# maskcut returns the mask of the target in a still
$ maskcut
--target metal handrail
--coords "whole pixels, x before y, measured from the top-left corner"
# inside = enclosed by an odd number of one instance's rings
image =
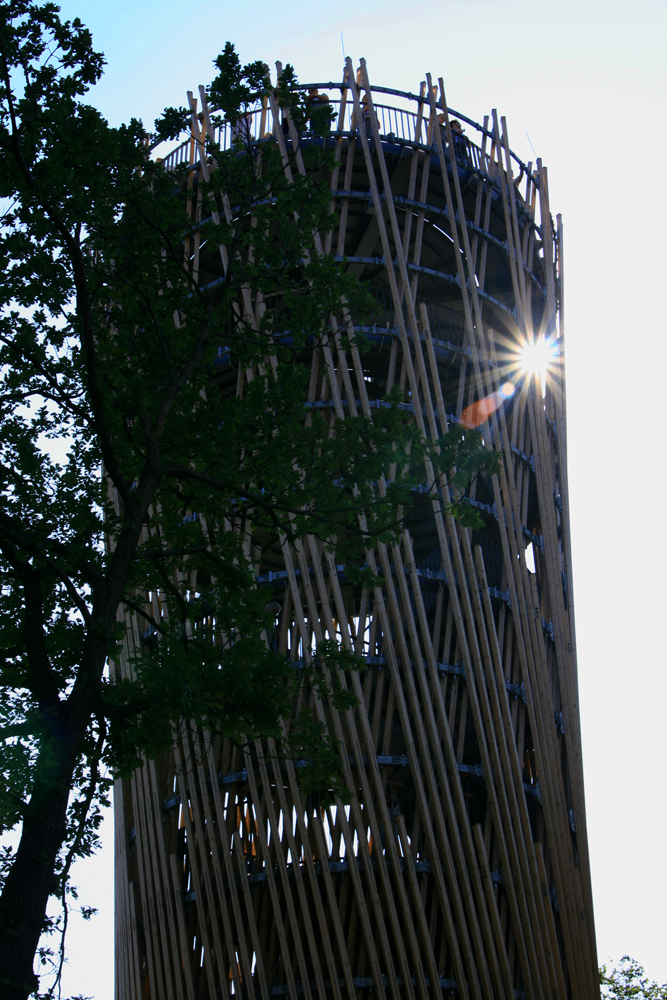
[[[386,105],[374,105],[381,139],[431,149],[426,143],[428,122],[422,122],[418,134],[417,129],[417,115],[410,111]],[[461,139],[455,137],[456,158],[458,163],[492,176],[497,173],[497,164],[491,162],[488,154],[483,154],[481,149],[466,137]],[[243,127],[246,137],[255,143],[265,140],[273,134],[273,122],[270,108],[265,115],[266,129],[260,134],[262,109],[258,108],[248,113]],[[190,136],[161,159],[165,169],[170,170],[189,162],[191,140]],[[232,127],[228,122],[215,126],[215,142],[223,151],[231,148],[233,136],[239,132],[239,126]],[[349,105],[346,109],[346,128],[339,130],[333,129],[330,133],[331,137],[357,136],[357,130],[353,126]],[[341,102],[331,101],[332,106],[336,107]]]
[[[429,97],[416,95],[411,92],[404,92],[397,89],[371,85],[371,92],[375,92],[403,98],[408,101],[426,105],[430,104]],[[450,117],[464,122],[493,141],[494,133],[466,115],[448,106],[448,112]],[[300,90],[321,89],[338,89],[342,91],[349,87],[346,83],[335,83],[331,82],[325,83],[317,83],[300,84],[295,88]],[[520,168],[521,173],[527,173],[527,166],[515,152],[510,149],[510,155],[517,163]],[[436,100],[436,106],[442,110],[442,100]],[[536,181],[538,189],[540,184]]]
[[[417,135],[417,113],[407,109],[386,104],[373,104],[382,139],[396,138],[402,143],[426,145],[428,119],[423,119]],[[455,138],[456,158],[459,163],[486,174],[492,179],[497,175],[498,165],[469,137]],[[253,142],[261,141],[273,134],[273,117],[270,107],[264,112],[265,130],[260,135],[260,127],[263,114],[263,107],[259,106],[247,114],[246,133]],[[188,147],[191,141],[190,136],[162,159],[165,169],[170,170],[188,161]],[[239,126],[232,127],[228,122],[215,128],[216,143],[224,150],[231,148],[233,136],[239,131]],[[399,97],[420,104],[428,104],[427,98],[389,88],[371,86],[371,91]],[[472,127],[482,135],[493,139],[493,133],[467,116],[450,108],[450,115]],[[341,130],[332,130],[331,134],[337,136],[354,133],[352,118],[353,110],[349,101],[346,106],[344,124],[348,127]],[[298,84],[297,90],[319,89],[346,90],[345,83],[330,83]],[[511,149],[510,154],[519,167],[521,174],[528,173],[528,168]],[[330,100],[332,107],[340,106],[340,100]],[[533,177],[534,182],[539,186],[539,178]]]

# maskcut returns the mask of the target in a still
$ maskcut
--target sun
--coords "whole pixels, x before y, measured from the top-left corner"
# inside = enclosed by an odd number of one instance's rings
[[[539,376],[543,398],[546,393],[546,380],[549,367],[553,364],[557,357],[557,345],[547,337],[542,335],[536,338],[531,336],[518,350],[518,364],[520,371],[529,376]]]

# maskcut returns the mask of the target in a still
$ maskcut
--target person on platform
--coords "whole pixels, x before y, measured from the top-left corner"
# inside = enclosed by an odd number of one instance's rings
[[[454,151],[454,155],[457,161],[464,163],[466,165],[470,165],[470,156],[468,140],[459,120],[453,118],[450,122]],[[444,113],[437,116],[443,130],[443,141],[445,137],[445,122]]]
[[[312,131],[316,133],[322,133],[326,128],[326,122],[330,120],[330,100],[327,94],[320,94],[318,87],[312,87],[308,89],[308,95],[306,99],[306,112]]]
[[[362,117],[367,137],[372,139],[372,116],[369,104],[368,94],[365,94],[362,101],[362,105],[361,109],[362,113]]]
[[[308,89],[308,95],[306,99],[306,106],[316,109],[330,103],[328,95],[319,93],[318,87],[312,87]]]

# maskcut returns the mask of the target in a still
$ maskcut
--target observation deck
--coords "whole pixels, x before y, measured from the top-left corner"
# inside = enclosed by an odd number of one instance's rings
[[[444,129],[434,118],[423,86],[419,95],[384,87],[369,87],[373,97],[373,122],[367,110],[355,116],[353,103],[345,97],[350,87],[330,82],[299,85],[298,90],[326,95],[336,117],[326,138],[307,131],[292,137],[278,106],[266,99],[236,125],[211,123],[197,140],[193,134],[167,153],[162,162],[167,170],[189,165],[196,185],[201,159],[212,145],[229,151],[239,131],[255,145],[271,141],[280,134],[289,154],[294,147],[325,143],[346,163],[333,176],[332,204],[341,219],[327,243],[336,260],[364,279],[378,302],[376,313],[354,328],[368,335],[396,336],[398,329],[386,275],[388,267],[397,268],[397,255],[384,253],[377,230],[374,238],[367,221],[377,212],[362,149],[362,140],[377,162],[376,143],[391,175],[390,187],[383,184],[376,168],[381,213],[387,214],[387,199],[410,225],[411,244],[404,256],[416,306],[426,305],[434,338],[464,349],[461,283],[471,294],[471,281],[475,281],[475,293],[502,340],[515,344],[526,321],[533,330],[545,332],[550,282],[554,304],[559,295],[558,233],[549,216],[546,237],[542,227],[541,164],[525,163],[510,149],[505,132],[487,116],[482,125],[461,112],[448,108],[449,119],[458,121],[465,130],[448,144]],[[476,256],[475,269],[460,273],[451,229],[460,231],[463,225]],[[214,252],[195,261],[200,283],[207,289],[223,278]],[[463,196],[462,211],[454,207],[452,221],[441,179],[441,155],[452,186],[454,170]],[[527,290],[525,307],[530,315],[518,317],[512,267],[519,268]],[[419,191],[409,178],[416,157],[421,175]],[[550,243],[549,263],[545,257],[544,240]],[[510,241],[521,251],[510,251]],[[508,242],[507,228],[514,230]],[[416,254],[415,238],[421,243]]]

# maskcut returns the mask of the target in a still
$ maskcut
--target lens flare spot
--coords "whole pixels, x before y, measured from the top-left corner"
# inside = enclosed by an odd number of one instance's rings
[[[509,398],[515,393],[515,387],[510,381],[502,385],[499,390],[473,403],[462,412],[461,423],[470,428],[475,428],[481,425]]]

